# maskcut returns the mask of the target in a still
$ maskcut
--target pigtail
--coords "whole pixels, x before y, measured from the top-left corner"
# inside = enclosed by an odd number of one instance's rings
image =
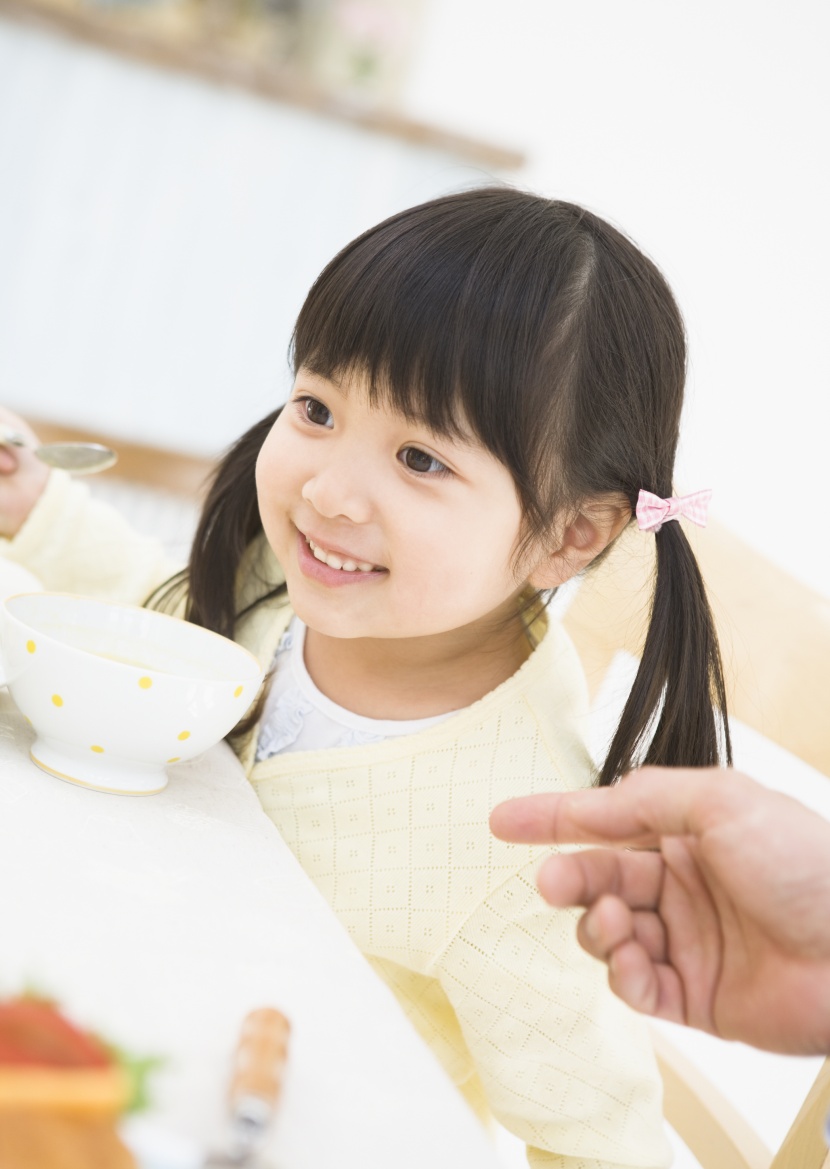
[[[666,766],[704,767],[733,762],[726,712],[726,688],[715,626],[697,561],[679,522],[667,522],[656,534],[656,576],[650,620],[640,665],[599,778],[600,785],[609,785],[633,767],[644,763]]]
[[[255,471],[257,456],[279,413],[279,409],[258,422],[230,447],[213,473],[194,538],[187,568],[160,587],[146,602],[148,606],[170,611],[185,598],[185,619],[233,639],[236,622],[252,605],[238,613],[236,599],[238,570],[246,549],[262,529],[256,494]],[[265,592],[252,603],[256,604],[285,590],[284,584]]]

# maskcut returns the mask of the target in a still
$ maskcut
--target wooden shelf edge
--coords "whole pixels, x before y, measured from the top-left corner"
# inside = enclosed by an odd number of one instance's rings
[[[217,84],[244,90],[254,95],[372,132],[383,134],[412,144],[455,154],[468,161],[496,170],[516,170],[524,164],[526,156],[520,151],[485,142],[408,118],[390,111],[361,109],[317,88],[298,84],[275,68],[253,62],[225,50],[215,42],[179,44],[151,32],[118,27],[116,23],[100,16],[58,9],[42,0],[0,0],[0,16],[108,50],[144,64],[189,75]]]

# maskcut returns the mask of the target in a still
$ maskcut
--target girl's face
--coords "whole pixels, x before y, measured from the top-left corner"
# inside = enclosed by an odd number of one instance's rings
[[[261,449],[256,470],[258,501],[265,534],[285,573],[289,596],[297,614],[314,631],[337,638],[407,638],[446,633],[514,610],[520,584],[513,563],[523,517],[511,474],[499,461],[471,438],[465,441],[442,437],[386,408],[370,405],[361,378],[348,379],[339,384],[300,370],[290,398]]]

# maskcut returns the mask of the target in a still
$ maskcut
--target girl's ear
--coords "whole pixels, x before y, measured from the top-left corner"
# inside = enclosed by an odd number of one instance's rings
[[[587,501],[574,519],[568,523],[561,535],[559,548],[544,551],[529,576],[528,582],[533,588],[545,590],[556,588],[582,571],[615,540],[629,522],[632,514],[629,505],[617,498]]]

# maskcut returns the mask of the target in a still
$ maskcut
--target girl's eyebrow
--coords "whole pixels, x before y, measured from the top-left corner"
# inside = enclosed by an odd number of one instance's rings
[[[429,422],[426,418],[418,420],[438,438],[455,446],[464,446],[476,448],[483,448],[483,443],[463,417],[453,419],[451,428],[438,431]]]
[[[468,449],[474,452],[485,450],[485,446],[481,440],[463,419],[459,420],[454,419],[451,426],[437,428],[426,416],[419,414],[413,414],[407,418],[408,422],[415,427],[424,429],[436,444],[448,446],[458,450]]]
[[[296,375],[294,381],[293,389],[299,388],[305,383],[312,383],[312,387],[316,385],[323,389],[334,389],[340,396],[345,396],[340,383],[304,368],[301,368]]]
[[[437,435],[441,442],[447,442],[452,446],[457,448],[462,447],[470,448],[474,450],[483,450],[484,446],[480,439],[470,431],[460,425],[456,432],[445,432]]]

